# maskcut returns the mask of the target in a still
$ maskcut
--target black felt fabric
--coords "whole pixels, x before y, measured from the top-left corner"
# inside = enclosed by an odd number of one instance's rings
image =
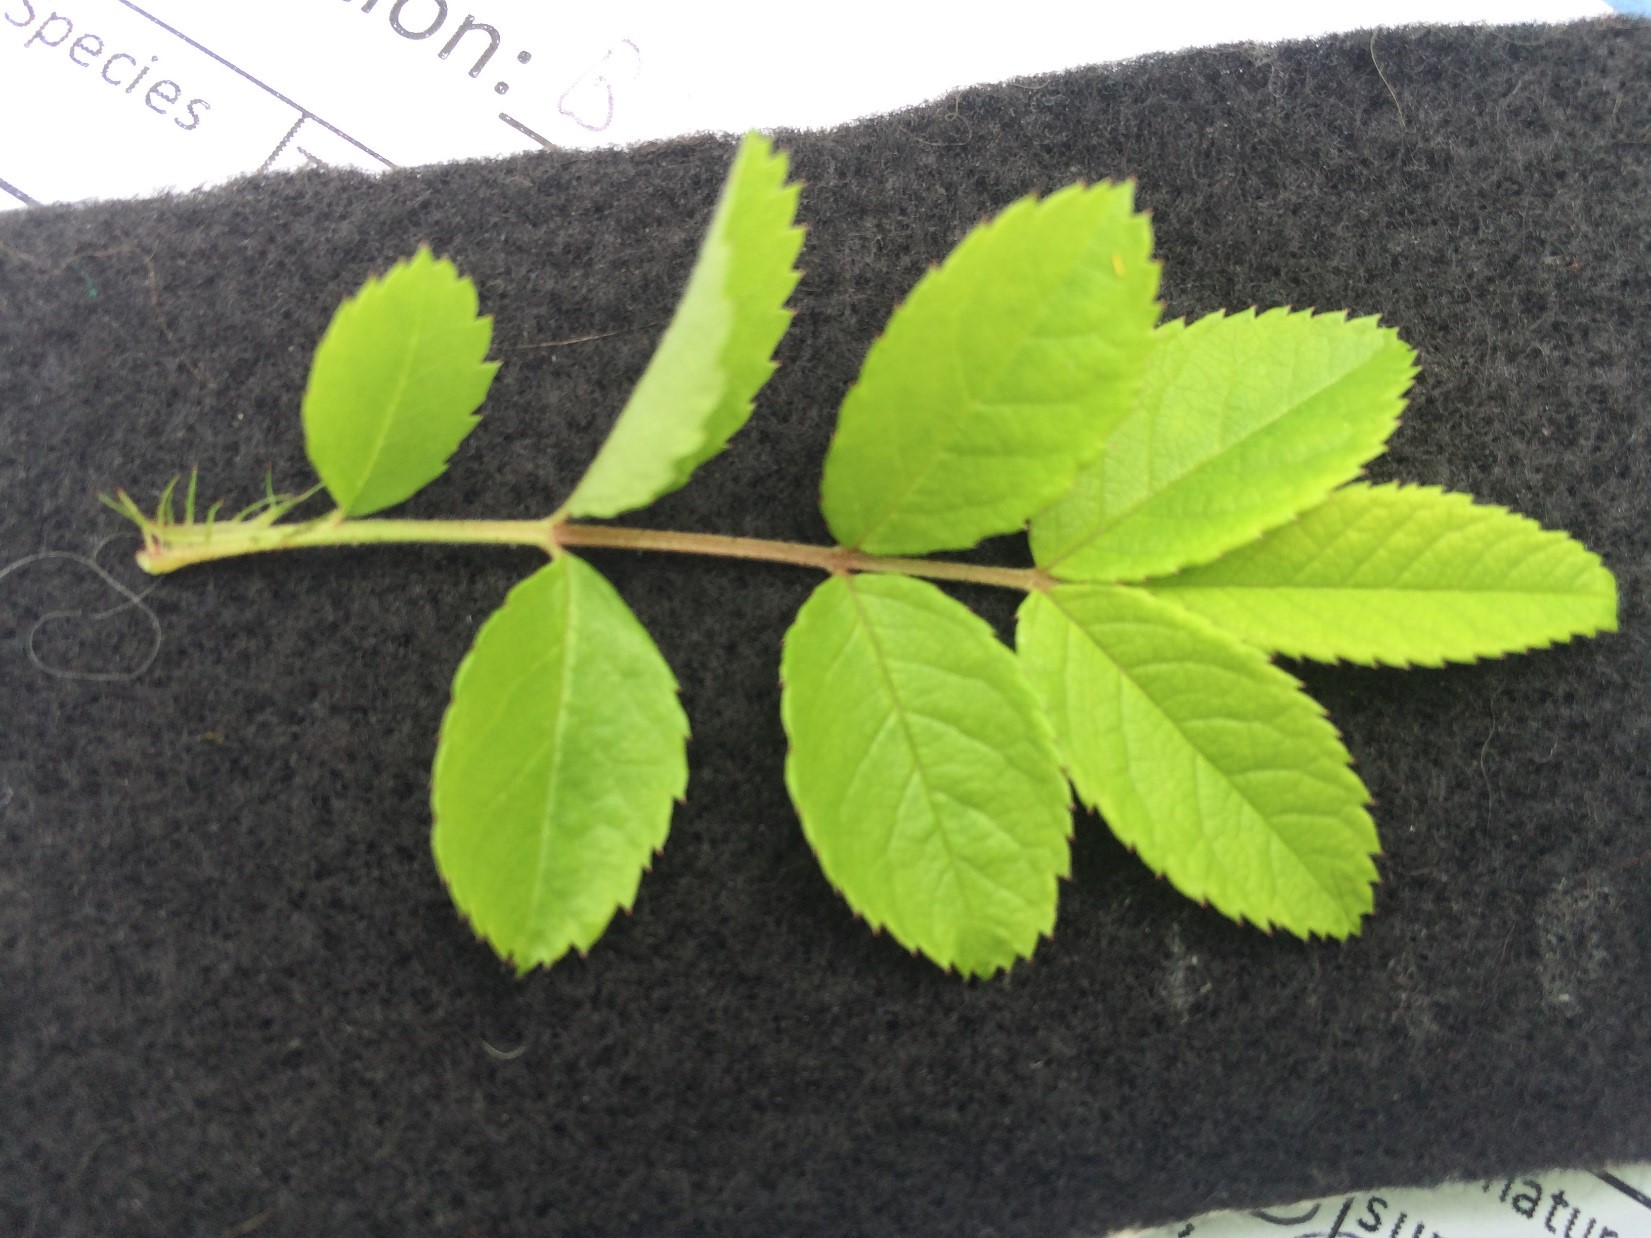
[[[1300,669],[1341,728],[1372,791],[1385,848],[1376,914],[1357,941],[1310,945],[1237,927],[1155,881],[1093,818],[1081,818],[1056,937],[1004,980],[966,985],[865,931],[818,873],[784,792],[776,669],[782,632],[816,579],[784,568],[596,554],[677,670],[694,731],[690,796],[637,902],[590,955],[517,981],[453,913],[428,854],[427,774],[451,675],[479,622],[538,558],[518,551],[397,549],[266,557],[167,577],[148,597],[166,636],[155,664],[125,682],[68,681],[42,672],[26,645],[42,615],[118,601],[81,565],[31,561],[0,582],[0,1231],[22,1234],[1073,1234],[1328,1191],[1651,1157],[1651,831],[1648,827],[1646,282],[1651,26],[1623,20],[1556,28],[1412,31],[1183,55],[988,89],[829,133],[790,136],[810,230],[783,365],[736,444],[644,519],[673,527],[824,541],[816,484],[836,405],[892,305],[975,222],[1021,194],[1084,178],[1133,176],[1155,217],[1170,315],[1279,303],[1379,313],[1419,349],[1423,369],[1406,420],[1372,473],[1468,490],[1574,532],[1603,555],[1622,583],[1622,633],[1504,662],[1438,671]],[[207,492],[251,500],[267,464],[284,488],[308,485],[297,412],[311,349],[341,296],[426,240],[477,279],[503,364],[483,426],[407,514],[540,515],[565,496],[641,369],[691,262],[730,150],[708,138],[616,153],[550,154],[388,175],[308,174],[171,200],[30,211],[0,222],[0,555],[89,550],[118,525],[93,496],[117,484],[149,497],[177,469],[199,464]],[[130,610],[98,624],[52,620],[33,634],[39,661],[82,672],[140,661],[149,630]],[[961,591],[1007,632],[1012,597]],[[103,556],[132,582],[126,539]]]

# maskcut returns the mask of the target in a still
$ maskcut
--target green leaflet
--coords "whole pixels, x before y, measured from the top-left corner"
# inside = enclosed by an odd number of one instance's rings
[[[1058,877],[1068,874],[1069,801],[1046,722],[1015,661],[981,619],[928,583],[904,577],[863,575],[828,579],[806,602],[786,638],[782,663],[782,716],[791,743],[785,775],[804,830],[829,880],[874,928],[885,927],[898,942],[966,975],[987,976],[1028,955],[1054,924]]]
[[[792,318],[785,304],[799,277],[793,265],[802,244],[802,229],[793,224],[800,187],[786,183],[788,157],[755,132],[743,138],[684,294],[647,368],[605,442],[562,511],[565,516],[605,517],[640,508],[683,485],[699,465],[719,451],[750,416],[754,396],[773,372],[772,353]]]
[[[909,554],[970,547],[985,537],[1015,530],[1070,488],[1079,468],[1093,460],[1134,399],[1157,318],[1158,265],[1151,260],[1151,229],[1145,216],[1134,213],[1132,185],[1068,186],[1043,200],[1024,198],[969,234],[942,264],[923,277],[870,351],[859,378],[845,399],[823,474],[824,517],[840,544],[879,554]]]
[[[1083,474],[1069,494],[1031,523],[1034,560],[1065,580],[1130,581],[1210,560],[1315,504],[1379,452],[1398,420],[1414,370],[1412,350],[1374,319],[1274,310],[1209,316],[1187,326],[1177,321],[1161,327],[1153,361],[1134,411],[1109,439],[1106,454]]]
[[[1189,897],[1207,901],[1226,915],[1268,928],[1277,924],[1302,937],[1315,933],[1338,938],[1358,932],[1362,916],[1371,910],[1377,836],[1364,806],[1369,796],[1350,768],[1348,755],[1317,704],[1260,653],[1203,621],[1136,589],[1096,585],[1069,585],[1030,595],[1019,612],[1018,646],[1025,667],[1052,720],[1078,795],[1102,814],[1116,835]]]
[[[405,500],[443,472],[451,455],[478,421],[473,411],[483,402],[498,366],[484,359],[491,339],[491,317],[479,316],[474,284],[424,246],[412,258],[395,264],[384,276],[369,279],[357,294],[341,304],[316,351],[301,410],[310,460],[341,511],[350,516],[368,515]]]
[[[1154,593],[1202,616],[1264,650],[1302,658],[1373,663],[1437,665],[1511,653],[1616,628],[1616,582],[1594,554],[1564,533],[1547,531],[1527,518],[1431,487],[1349,485],[1300,518],[1209,564],[1146,584]]]
[[[443,721],[433,775],[434,853],[454,901],[482,937],[521,971],[553,962],[572,948],[584,952],[599,938],[617,909],[631,906],[643,871],[666,838],[672,806],[685,789],[687,722],[678,703],[674,678],[653,642],[610,584],[584,561],[565,553],[514,588],[502,606],[484,623],[455,677],[452,700]]]

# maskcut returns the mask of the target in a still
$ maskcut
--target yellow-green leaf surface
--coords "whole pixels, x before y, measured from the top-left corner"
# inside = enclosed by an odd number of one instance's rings
[[[316,351],[301,410],[309,459],[340,509],[350,516],[363,516],[402,502],[442,473],[454,451],[479,420],[473,413],[485,398],[498,364],[484,360],[491,338],[491,317],[479,316],[475,286],[448,261],[421,247],[414,257],[398,263],[341,304]]]
[[[553,962],[571,949],[586,951],[600,937],[617,909],[631,907],[642,873],[665,841],[673,805],[685,791],[687,723],[677,699],[675,680],[654,643],[607,580],[580,559],[565,553],[514,588],[501,607],[484,623],[455,677],[452,700],[443,722],[433,776],[434,848],[437,865],[460,911],[497,952],[522,971]]]
[[[785,304],[799,278],[794,266],[804,231],[793,224],[800,187],[786,181],[788,157],[753,132],[742,140],[683,296],[647,368],[594,461],[565,506],[567,516],[606,517],[637,509],[682,486],[701,463],[721,450],[751,414],[753,398],[774,371],[772,353],[792,318]]]
[[[782,666],[782,713],[790,744],[785,775],[804,830],[829,880],[874,928],[885,928],[901,944],[965,975],[987,976],[1028,955],[1055,923],[1058,878],[1069,872],[1069,802],[1046,720],[1013,657],[980,618],[930,584],[903,576],[830,578],[807,600],[786,638]]]
[[[1293,521],[1209,564],[1146,583],[1153,593],[1201,615],[1262,649],[1294,657],[1366,663],[1439,665],[1526,650],[1617,627],[1616,581],[1598,558],[1575,540],[1496,506],[1474,504],[1470,496],[1421,486],[1349,485]]]
[[[1019,614],[1018,646],[1027,672],[1048,712],[1079,798],[1099,811],[1115,834],[1184,893],[1230,916],[1266,928],[1280,926],[1300,936],[1347,937],[1371,909],[1377,836],[1364,806],[1369,795],[1350,767],[1347,753],[1319,706],[1259,652],[1207,623],[1135,588],[1072,584],[1029,596]]]
[[[1403,397],[1414,373],[1413,350],[1375,320],[1277,310],[1164,324],[1135,410],[1109,439],[1106,452],[1061,501],[1032,521],[1031,542],[1035,561],[1065,580],[1133,581],[1212,559],[1317,503],[1381,451],[1403,408]]]
[[[1044,199],[1024,198],[966,236],[941,266],[925,274],[870,351],[859,378],[845,399],[823,474],[823,511],[838,543],[880,554],[909,554],[969,547],[988,536],[1014,531],[1070,487],[1080,467],[1094,459],[1132,403],[1146,363],[1157,316],[1158,265],[1150,259],[1152,236],[1146,216],[1134,213],[1131,185],[1068,186]]]

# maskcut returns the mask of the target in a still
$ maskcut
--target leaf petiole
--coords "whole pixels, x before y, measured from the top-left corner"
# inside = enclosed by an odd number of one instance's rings
[[[840,547],[736,536],[577,523],[557,520],[455,520],[345,519],[336,511],[304,523],[262,525],[221,522],[214,526],[144,523],[145,545],[136,558],[141,568],[156,576],[196,564],[282,550],[385,544],[458,544],[531,546],[555,556],[562,548],[581,547],[684,554],[788,564],[836,574],[863,572],[909,575],[1027,591],[1047,589],[1054,581],[1041,569],[1020,569],[937,560],[878,556]]]
[[[420,543],[433,544],[496,544],[537,546],[553,554],[556,548],[547,521],[528,521],[347,519],[337,510],[310,520],[291,524],[261,523],[254,520],[221,521],[213,525],[160,525],[146,520],[142,525],[146,545],[137,553],[137,564],[152,575],[161,575],[196,564],[270,552],[314,547]]]

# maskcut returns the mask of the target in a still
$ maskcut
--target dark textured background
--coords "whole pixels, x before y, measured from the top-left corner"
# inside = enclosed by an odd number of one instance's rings
[[[111,684],[54,679],[28,660],[25,637],[46,611],[111,603],[88,571],[61,560],[27,564],[0,585],[0,1232],[33,1234],[402,1233],[1096,1234],[1113,1225],[1349,1188],[1651,1157],[1651,829],[1647,825],[1647,284],[1651,25],[1622,20],[1581,26],[1425,32],[1204,52],[989,89],[829,133],[790,137],[810,229],[784,365],[734,446],[645,518],[669,526],[822,541],[815,485],[836,404],[893,302],[974,223],[1020,194],[1082,178],[1134,176],[1156,220],[1170,314],[1283,303],[1383,314],[1422,354],[1413,406],[1374,474],[1459,487],[1572,531],[1605,556],[1623,584],[1622,633],[1500,663],[1432,672],[1307,668],[1372,789],[1386,850],[1375,918],[1346,946],[1268,938],[1189,905],[1083,818],[1055,939],[1004,980],[965,985],[864,931],[820,876],[785,798],[775,675],[782,631],[815,579],[787,569],[597,555],[677,669],[694,729],[690,798],[638,899],[591,955],[517,982],[465,930],[428,856],[427,772],[451,674],[481,618],[538,559],[515,551],[397,549],[268,557],[168,577],[149,595],[166,642],[146,674]],[[407,514],[538,515],[563,498],[641,369],[692,259],[730,150],[708,138],[616,153],[550,154],[387,175],[308,174],[171,200],[34,211],[0,218],[0,557],[91,548],[119,524],[93,497],[118,483],[148,497],[177,469],[199,463],[208,491],[250,500],[267,464],[285,487],[308,485],[297,412],[310,351],[339,299],[424,240],[476,278],[504,362],[482,427]],[[129,611],[102,624],[50,623],[38,655],[77,670],[133,664],[148,629]],[[1002,624],[1012,598],[963,592]],[[560,348],[542,342],[614,330],[629,334]]]

